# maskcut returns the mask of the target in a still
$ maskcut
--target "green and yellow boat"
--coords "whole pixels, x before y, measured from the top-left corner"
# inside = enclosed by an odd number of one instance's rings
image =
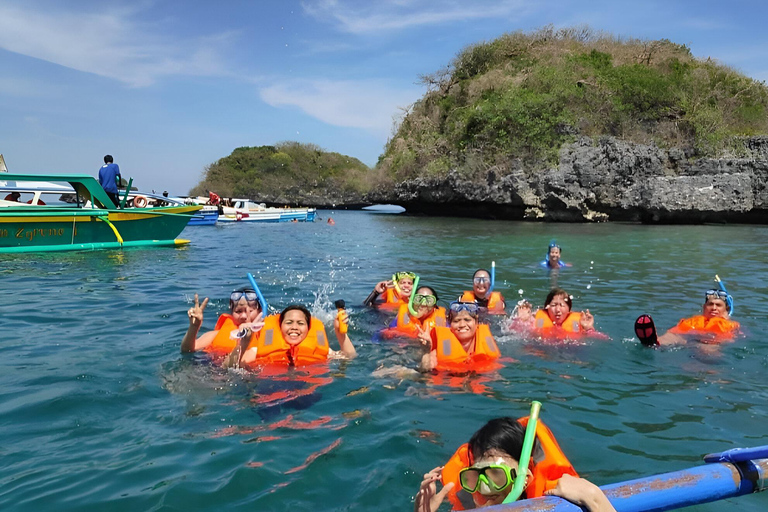
[[[120,209],[113,203],[93,176],[85,175],[28,175],[2,172],[0,178],[0,253],[42,252],[56,251],[108,249],[153,246],[176,246],[185,244],[190,241],[176,238],[201,206],[189,205]],[[74,194],[74,204],[56,201],[46,204],[39,197],[48,190],[48,197],[61,195],[63,188]],[[30,193],[33,197],[28,202],[20,202]]]

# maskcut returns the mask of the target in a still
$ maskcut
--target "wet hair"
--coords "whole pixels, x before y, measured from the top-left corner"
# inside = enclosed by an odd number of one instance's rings
[[[479,272],[484,272],[490,276],[490,272],[488,270],[481,268],[475,271],[473,275],[473,279],[476,277]]]
[[[437,293],[432,287],[423,285],[419,285],[417,290],[416,291],[418,294],[418,290],[422,289],[426,289],[430,291],[430,294],[435,296],[436,300],[439,300],[439,297]]]
[[[112,155],[108,155],[110,154],[104,156],[104,160],[105,164],[112,163],[113,163],[113,159]]]
[[[549,305],[555,297],[560,296],[564,296],[564,301],[568,306],[570,311],[572,308],[572,300],[570,295],[566,291],[561,288],[556,287],[551,290],[547,296],[545,300],[545,308]]]
[[[249,292],[256,293],[252,287],[248,286],[243,286],[232,291],[232,293],[239,292]],[[237,304],[230,299],[229,304],[230,311],[233,311],[236,305]],[[261,312],[261,304],[257,299],[256,304],[257,309]],[[248,302],[247,300],[246,298],[246,302]]]
[[[290,311],[295,310],[301,311],[304,315],[306,317],[307,325],[311,325],[311,314],[309,310],[304,306],[297,304],[293,304],[288,306],[280,313],[279,318],[279,325],[282,325],[286,314]]]
[[[515,419],[508,417],[502,417],[490,420],[486,424],[473,434],[468,443],[469,451],[472,463],[480,458],[485,454],[492,450],[496,450],[507,454],[518,462],[521,456],[525,435],[525,427]]]
[[[450,323],[460,312],[455,312],[448,308],[447,313],[447,321]],[[463,310],[462,312],[465,312],[470,315],[470,317],[474,318],[475,320],[479,320],[479,309],[473,313],[468,310]]]

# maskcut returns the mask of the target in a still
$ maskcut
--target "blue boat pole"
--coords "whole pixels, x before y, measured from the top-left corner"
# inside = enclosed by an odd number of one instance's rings
[[[768,488],[768,445],[754,448],[732,450],[718,454],[709,455],[704,458],[709,464],[687,469],[600,487],[618,512],[660,512],[730,498],[762,491]],[[561,498],[555,497],[543,497],[487,508],[489,512],[529,511],[534,512],[581,512],[581,508]]]
[[[260,303],[261,307],[262,315],[265,316],[268,314],[268,305],[257,284],[252,274],[247,272],[247,276],[253,288],[256,293]]]

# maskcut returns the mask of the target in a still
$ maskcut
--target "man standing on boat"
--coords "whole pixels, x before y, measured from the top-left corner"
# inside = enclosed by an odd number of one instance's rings
[[[98,179],[100,184],[115,205],[115,206],[119,206],[118,184],[121,177],[119,166],[113,162],[113,158],[111,155],[107,155],[103,157],[105,164],[100,169]]]

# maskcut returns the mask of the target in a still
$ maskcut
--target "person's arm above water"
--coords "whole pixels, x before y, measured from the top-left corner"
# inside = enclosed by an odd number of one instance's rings
[[[556,496],[563,498],[587,510],[589,512],[616,512],[616,510],[600,488],[586,479],[574,477],[568,474],[564,474],[558,481],[555,488],[544,492],[545,495]]]
[[[442,475],[443,466],[439,466],[424,475],[420,488],[414,499],[414,512],[436,512],[444,500],[449,491],[454,487],[454,483],[450,482],[446,485],[437,493],[436,482],[441,479]]]
[[[341,322],[348,323],[348,315],[345,310],[341,310],[334,320],[334,328],[336,336],[339,342],[341,354],[342,353],[349,358],[354,358],[357,354],[355,348],[346,332],[342,333],[341,330]]]
[[[580,327],[583,332],[589,332],[594,331],[594,318],[588,309],[581,312],[579,323]]]
[[[181,353],[191,353],[203,349],[212,343],[215,338],[218,331],[213,331],[206,333],[199,338],[196,338],[203,321],[203,312],[209,300],[207,296],[200,305],[198,295],[196,292],[194,302],[194,306],[188,310],[189,323],[189,327],[182,340],[181,349]]]

